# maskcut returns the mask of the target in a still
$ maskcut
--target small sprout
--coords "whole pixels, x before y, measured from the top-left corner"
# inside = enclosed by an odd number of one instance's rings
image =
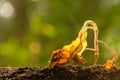
[[[78,36],[76,39],[77,40],[72,41],[72,43],[68,45],[66,45],[61,49],[60,49],[53,51],[53,52],[49,61],[49,66],[50,68],[53,64],[56,65],[61,65],[65,64],[69,62],[69,60],[73,60],[75,64],[85,64],[87,61],[82,57],[82,53],[86,50],[90,50],[95,52],[94,62],[94,66],[96,65],[99,55],[99,48],[98,44],[101,43],[104,45],[113,52],[114,56],[112,60],[107,60],[106,64],[104,65],[104,69],[107,71],[115,70],[113,69],[115,68],[114,63],[117,61],[118,57],[118,53],[110,47],[104,42],[100,40],[98,40],[98,35],[99,31],[95,22],[90,20],[89,20],[85,22],[81,30],[79,31]],[[94,32],[94,48],[87,48],[87,39],[86,41],[87,35],[87,30],[93,30]]]
[[[94,51],[95,53],[95,60],[94,65],[96,64],[98,57],[99,54],[98,49],[98,40],[97,42],[98,38],[98,29],[95,22],[94,22],[90,20],[89,20],[85,22],[82,28],[79,32],[78,36],[70,45],[66,45],[61,49],[59,49],[55,51],[54,50],[50,59],[49,63],[50,67],[52,64],[59,64],[59,65],[68,63],[70,59],[71,60],[75,61],[74,62],[74,63],[79,64],[85,64],[86,62],[86,60],[82,57],[82,53],[84,52],[84,50],[88,49],[86,48],[87,46],[87,40],[86,42],[87,34],[87,30],[90,29],[94,31],[94,46],[95,48],[93,49],[89,48],[89,49]],[[87,26],[92,25],[89,27]]]

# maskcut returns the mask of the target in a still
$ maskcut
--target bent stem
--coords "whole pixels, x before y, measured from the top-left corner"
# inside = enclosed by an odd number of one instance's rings
[[[86,50],[91,50],[95,52],[94,63],[94,65],[95,67],[99,56],[99,52],[98,41],[98,37],[99,31],[95,22],[90,20],[89,20],[85,22],[83,27],[87,29],[90,29],[94,31],[94,49],[87,48]],[[91,25],[93,27],[88,26]]]
[[[104,46],[110,50],[111,50],[114,55],[114,56],[111,61],[114,63],[117,61],[118,57],[118,52],[114,50],[114,49],[107,45],[108,44],[100,40],[98,40],[98,42],[103,44]]]
[[[114,66],[114,63],[117,61],[118,57],[118,52],[114,50],[114,49],[109,46],[104,42],[100,40],[98,40],[98,42],[103,44],[104,46],[110,50],[111,50],[114,55],[114,56],[111,60],[107,60],[104,66],[106,68],[104,69],[108,71],[113,70]]]

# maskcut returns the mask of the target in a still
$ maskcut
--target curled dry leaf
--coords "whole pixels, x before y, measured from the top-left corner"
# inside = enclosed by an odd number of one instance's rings
[[[59,49],[55,51],[53,51],[50,61],[49,62],[50,67],[52,64],[59,64],[59,65],[68,63],[70,61],[68,60],[73,60],[75,63],[80,64],[81,63],[82,64],[86,63],[85,59],[83,58],[81,54],[82,54],[82,53],[85,49],[87,46],[87,41],[86,40],[87,34],[86,30],[83,29],[80,31],[81,37],[77,37],[76,40],[72,41],[72,43],[68,45],[66,45],[61,49]]]

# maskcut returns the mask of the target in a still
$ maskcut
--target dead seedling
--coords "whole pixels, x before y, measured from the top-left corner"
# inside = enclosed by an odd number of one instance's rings
[[[115,62],[117,61],[118,55],[117,51],[114,50],[110,47],[104,42],[100,40],[98,40],[98,36],[99,32],[98,28],[95,22],[90,20],[87,20],[84,24],[81,30],[79,31],[78,36],[73,42],[72,40],[72,43],[68,45],[65,45],[62,49],[58,49],[54,51],[53,52],[49,61],[49,66],[50,68],[53,64],[58,65],[63,65],[69,62],[69,60],[73,60],[75,64],[85,64],[86,62],[86,60],[82,57],[82,53],[86,50],[90,50],[95,52],[94,63],[94,65],[95,67],[99,56],[99,43],[102,43],[107,48],[113,52],[114,56],[112,60],[107,60],[107,61],[104,65],[104,69],[107,71],[111,71],[111,70],[113,71],[115,66],[114,65]],[[87,39],[86,41],[87,35],[87,31],[89,30],[93,30],[94,32],[94,48],[88,48],[87,45]]]

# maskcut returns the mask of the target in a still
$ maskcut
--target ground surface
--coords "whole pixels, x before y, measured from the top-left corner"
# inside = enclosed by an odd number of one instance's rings
[[[71,66],[65,65],[67,66],[54,66],[54,67],[50,69],[46,68],[32,68],[28,67],[24,68],[13,68],[9,67],[5,68],[0,68],[0,80],[120,80],[120,69],[117,68],[115,71],[110,72],[106,72],[103,68],[102,66],[90,67]]]

